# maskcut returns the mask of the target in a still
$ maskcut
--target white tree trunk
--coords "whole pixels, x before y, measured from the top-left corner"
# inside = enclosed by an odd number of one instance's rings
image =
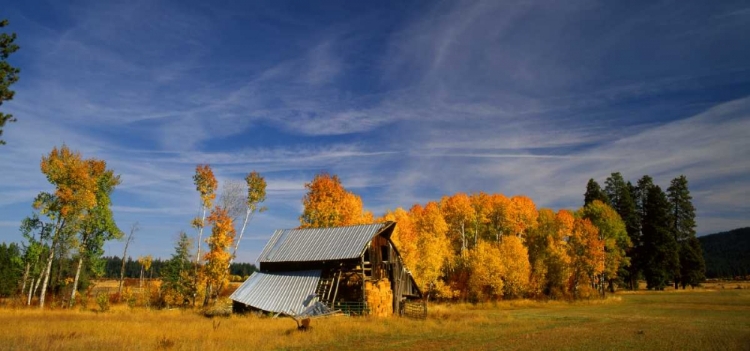
[[[229,268],[233,262],[234,258],[236,257],[236,253],[238,249],[238,247],[242,238],[251,213],[250,209],[246,209],[246,215],[238,238],[236,241],[234,249],[229,261],[228,268],[229,270]]]
[[[201,222],[201,226],[199,230],[199,239],[197,243],[196,264],[200,264],[200,257],[202,242],[202,235],[205,224],[206,211],[206,207],[204,205],[203,210]],[[197,271],[197,267],[196,265],[196,269]]]
[[[31,306],[32,294],[35,289],[34,284],[34,281],[37,279],[32,278],[31,284],[30,284],[28,292],[27,306]],[[38,279],[36,285],[38,286]]]
[[[83,253],[79,251],[79,258],[76,272],[73,284],[70,302],[69,301],[69,305],[71,308],[74,304],[79,279],[82,266],[83,262]]]
[[[47,261],[46,267],[43,274],[43,280],[42,287],[40,295],[40,309],[43,309],[44,307],[46,291],[51,271],[51,268],[54,256],[54,244],[50,247],[50,252]]]

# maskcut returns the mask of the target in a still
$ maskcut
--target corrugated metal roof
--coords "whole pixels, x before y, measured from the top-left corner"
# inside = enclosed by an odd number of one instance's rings
[[[359,257],[366,244],[384,228],[393,223],[388,222],[376,224],[326,228],[292,229],[275,231],[259,257],[259,262],[296,262],[347,259]]]
[[[231,295],[230,299],[262,310],[290,314],[298,314],[305,310],[312,302],[321,274],[320,270],[268,273],[255,272]]]

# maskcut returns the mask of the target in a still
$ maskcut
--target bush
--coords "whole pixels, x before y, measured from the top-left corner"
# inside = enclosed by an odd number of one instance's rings
[[[109,295],[106,293],[99,293],[96,298],[96,301],[99,307],[101,312],[104,312],[109,310],[110,306]]]

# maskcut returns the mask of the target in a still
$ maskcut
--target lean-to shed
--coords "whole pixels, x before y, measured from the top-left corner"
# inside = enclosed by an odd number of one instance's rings
[[[297,315],[317,301],[332,309],[354,314],[371,314],[380,316],[403,313],[406,303],[420,301],[422,296],[409,270],[405,267],[396,247],[390,239],[397,223],[387,222],[375,224],[340,227],[276,230],[259,256],[259,271],[250,276],[230,297],[233,301],[233,308],[236,312],[255,310]]]

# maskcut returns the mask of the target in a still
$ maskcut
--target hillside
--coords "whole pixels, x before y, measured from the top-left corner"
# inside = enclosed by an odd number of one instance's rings
[[[750,275],[750,227],[746,227],[724,232],[703,236],[698,238],[702,245],[706,267],[706,278],[718,278],[742,276]]]

